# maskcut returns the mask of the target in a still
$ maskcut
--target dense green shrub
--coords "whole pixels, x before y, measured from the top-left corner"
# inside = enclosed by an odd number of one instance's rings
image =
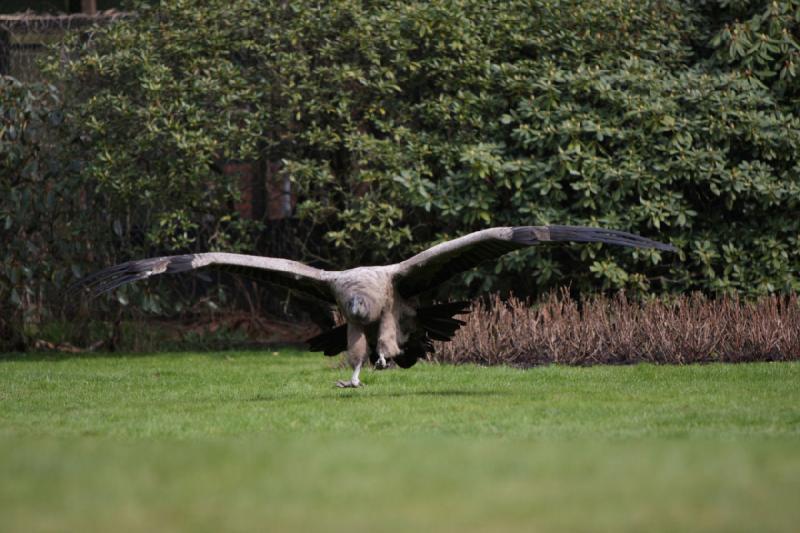
[[[67,99],[67,117],[79,142],[73,153],[86,183],[107,200],[111,219],[105,229],[130,247],[121,254],[187,249],[197,247],[236,249],[236,236],[242,228],[231,207],[239,195],[237,176],[223,173],[218,165],[222,160],[252,158],[258,138],[245,127],[257,89],[253,80],[243,80],[227,57],[229,47],[237,47],[234,21],[225,22],[226,13],[219,13],[228,29],[227,33],[216,27],[219,21],[206,20],[212,28],[204,32],[204,9],[188,9],[189,2],[178,2],[162,11],[150,11],[144,4],[141,18],[97,29],[97,36],[73,35],[71,43],[80,60],[64,63],[62,59],[49,67],[58,75]]]
[[[555,223],[600,224],[662,238],[681,247],[679,257],[591,246],[537,250],[510,256],[495,268],[466,276],[476,286],[533,293],[570,279],[576,289],[625,286],[639,289],[765,292],[798,288],[798,193],[798,120],[772,85],[761,86],[720,58],[729,42],[711,13],[734,17],[736,6],[724,2],[695,4],[676,0],[530,1],[491,2],[471,0],[421,2],[173,0],[155,7],[139,6],[137,17],[75,37],[49,67],[64,89],[74,158],[80,162],[82,185],[106,200],[110,222],[95,229],[120,242],[111,256],[94,256],[92,268],[132,255],[180,250],[226,249],[259,251],[257,225],[233,216],[232,206],[239,192],[237,179],[218,170],[229,159],[277,163],[292,179],[300,200],[296,215],[303,259],[340,267],[397,260],[436,241],[491,225]]]
[[[493,208],[509,223],[508,213],[529,212],[545,221],[569,220],[636,229],[648,234],[666,234],[681,250],[680,263],[652,252],[637,252],[634,256],[658,264],[668,259],[669,269],[660,283],[666,287],[761,292],[800,289],[798,276],[800,224],[795,215],[800,203],[800,179],[797,154],[800,138],[797,118],[781,111],[767,92],[752,89],[736,75],[710,74],[690,67],[675,73],[651,61],[631,59],[618,62],[614,68],[579,67],[570,71],[551,64],[536,70],[508,68],[517,78],[510,89],[520,91],[519,103],[502,120],[508,128],[501,147],[495,150],[491,176],[504,192],[508,202]],[[610,256],[596,256],[592,249],[584,249],[583,255],[593,262],[589,268],[614,286],[647,281],[632,272],[646,270],[632,262],[621,262]]]
[[[47,313],[63,302],[58,293],[77,272],[72,272],[73,260],[78,254],[84,254],[88,246],[81,234],[86,227],[85,220],[77,215],[87,208],[86,197],[81,198],[79,184],[63,165],[57,132],[62,124],[61,102],[55,88],[48,85],[26,85],[8,77],[0,77],[0,244],[0,351],[11,348],[19,349],[27,346],[26,325],[53,317]]]
[[[777,95],[791,102],[800,95],[800,2],[793,0],[718,0],[718,10],[714,12],[715,20],[724,22],[711,41],[716,51],[716,58],[720,63],[728,65],[737,70],[753,84],[772,89]]]

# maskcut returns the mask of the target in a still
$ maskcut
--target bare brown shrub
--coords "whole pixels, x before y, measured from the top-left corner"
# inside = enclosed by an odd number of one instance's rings
[[[456,363],[470,362],[487,365],[503,364],[521,366],[555,363],[573,365],[642,363],[677,364],[720,361],[728,362],[800,360],[800,302],[797,295],[763,297],[751,302],[728,296],[710,299],[699,293],[642,302],[630,299],[621,293],[613,297],[599,296],[578,300],[572,299],[567,291],[561,290],[533,303],[512,297],[504,302],[496,295],[487,303],[475,302],[471,314],[461,317],[468,322],[449,343],[436,343],[434,361]]]

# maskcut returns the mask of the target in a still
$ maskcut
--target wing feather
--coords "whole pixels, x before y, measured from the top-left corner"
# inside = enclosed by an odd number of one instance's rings
[[[494,259],[512,251],[545,242],[600,242],[615,245],[640,248],[653,248],[665,251],[676,251],[673,246],[649,239],[627,232],[589,227],[552,225],[554,226],[526,226],[493,228],[472,233],[462,237],[436,245],[398,264],[395,279],[400,294],[408,298],[434,288],[456,274],[469,270],[486,261]]]
[[[280,285],[292,289],[299,290],[314,297],[332,303],[336,302],[328,281],[331,273],[294,261],[286,259],[227,253],[202,253],[159,257],[130,261],[101,270],[78,281],[72,286],[72,290],[88,289],[94,297],[111,291],[123,285],[164,273],[171,274],[186,272],[207,267],[235,274],[240,274],[257,280]]]

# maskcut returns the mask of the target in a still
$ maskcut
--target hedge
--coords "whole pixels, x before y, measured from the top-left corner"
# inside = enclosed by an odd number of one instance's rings
[[[231,159],[267,163],[290,177],[299,201],[293,220],[295,258],[330,268],[399,260],[442,239],[494,225],[558,223],[604,225],[670,241],[681,249],[677,256],[593,246],[560,247],[510,255],[495,266],[465,275],[457,286],[462,294],[494,289],[532,296],[569,281],[576,291],[623,288],[643,292],[717,291],[753,294],[798,290],[800,258],[798,209],[798,119],[794,111],[793,66],[781,72],[776,62],[794,60],[793,39],[751,51],[732,43],[732,36],[769,29],[768,39],[797,34],[793,2],[572,1],[338,1],[174,0],[155,6],[137,5],[137,16],[71,39],[48,67],[63,92],[70,158],[80,166],[79,186],[104,199],[110,219],[93,227],[98,242],[116,242],[105,253],[79,259],[81,272],[132,256],[173,251],[224,249],[264,253],[270,246],[259,238],[270,222],[238,218],[231,209],[240,194],[237,179],[218,170]],[[762,16],[774,4],[784,12]]]
[[[27,345],[25,324],[50,319],[57,305],[51,305],[55,299],[62,302],[57,293],[76,275],[72,270],[74,253],[85,246],[80,235],[82,228],[80,186],[66,171],[60,152],[57,132],[62,127],[63,119],[58,91],[51,85],[27,85],[9,77],[0,77],[0,243],[0,350],[9,348],[20,349]]]

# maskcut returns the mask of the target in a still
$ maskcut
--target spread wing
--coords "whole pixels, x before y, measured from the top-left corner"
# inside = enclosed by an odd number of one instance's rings
[[[673,246],[621,231],[575,226],[522,226],[493,228],[472,233],[459,238],[436,245],[398,264],[395,279],[399,293],[407,298],[434,288],[456,274],[466,271],[488,260],[497,258],[509,252],[543,242],[571,241],[576,242],[600,242],[609,244],[640,248],[653,248],[665,251],[676,251]]]
[[[232,273],[298,290],[324,301],[335,303],[335,299],[327,279],[328,272],[292,260],[228,253],[201,253],[195,254],[168,256],[130,261],[99,271],[80,280],[72,287],[73,291],[88,288],[94,296],[111,291],[125,284],[163,273],[179,273],[209,267]]]

